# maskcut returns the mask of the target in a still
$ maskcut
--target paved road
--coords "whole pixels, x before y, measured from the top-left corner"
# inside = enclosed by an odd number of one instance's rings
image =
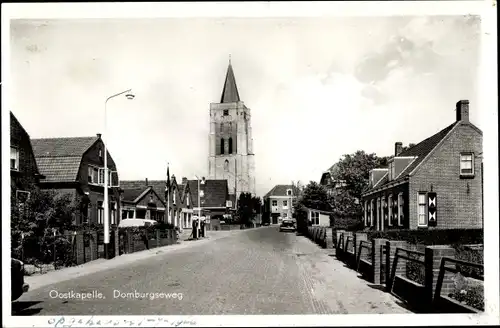
[[[13,315],[179,315],[228,314],[316,314],[369,313],[409,313],[392,296],[372,287],[350,270],[306,238],[290,233],[280,233],[276,227],[264,227],[245,231],[199,245],[195,245],[145,259],[133,263],[50,285],[28,292],[13,304]],[[97,298],[102,293],[103,299],[50,298],[56,293],[92,293]],[[117,298],[116,293],[165,293],[163,298],[137,297]]]

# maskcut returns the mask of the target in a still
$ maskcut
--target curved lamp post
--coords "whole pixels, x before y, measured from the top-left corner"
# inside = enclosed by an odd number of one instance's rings
[[[104,202],[104,246],[105,258],[109,260],[109,255],[108,250],[110,235],[109,211],[108,188],[108,176],[107,155],[106,144],[107,143],[103,142],[104,146]],[[105,102],[104,115],[104,135],[106,135],[107,119],[107,104],[109,100],[118,96],[125,94],[126,98],[130,100],[134,99],[136,97],[131,93],[131,89],[126,90],[108,97]]]

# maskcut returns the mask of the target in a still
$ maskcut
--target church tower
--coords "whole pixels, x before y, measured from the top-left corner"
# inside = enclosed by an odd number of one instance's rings
[[[209,179],[226,179],[228,183],[229,194],[235,194],[238,199],[241,192],[248,192],[255,196],[254,159],[250,109],[246,107],[240,99],[230,58],[220,102],[210,104],[210,122],[208,171]]]

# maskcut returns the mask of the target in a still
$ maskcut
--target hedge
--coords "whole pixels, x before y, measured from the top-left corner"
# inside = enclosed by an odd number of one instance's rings
[[[482,229],[439,229],[425,230],[404,230],[382,231],[366,231],[369,240],[376,238],[384,238],[390,240],[398,240],[405,241],[411,244],[436,245],[456,245],[479,244],[483,244],[484,240],[483,236],[484,236]]]

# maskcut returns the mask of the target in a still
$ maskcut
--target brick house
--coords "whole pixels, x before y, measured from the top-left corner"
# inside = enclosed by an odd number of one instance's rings
[[[198,211],[201,210],[201,215],[206,217],[211,227],[218,225],[223,216],[227,214],[229,210],[229,200],[231,199],[229,193],[227,180],[207,179],[203,178],[200,180],[188,180],[187,178],[183,178],[184,192],[186,201],[189,201],[190,208],[193,208],[193,215],[198,215]],[[198,203],[198,194],[200,201],[200,206]]]
[[[282,219],[292,218],[293,214],[293,207],[297,198],[298,190],[292,185],[276,185],[263,197],[263,201],[264,207],[263,211],[266,218],[269,218],[271,224],[277,224],[281,223]]]
[[[397,229],[482,228],[482,132],[469,121],[469,102],[461,99],[456,106],[456,121],[442,130],[419,143],[404,149],[401,142],[396,142],[394,158],[389,161],[389,167],[375,169],[370,172],[369,187],[362,197],[365,225],[378,230]]]
[[[76,213],[73,223],[77,225],[86,224],[104,224],[104,209],[103,205],[104,191],[104,159],[103,154],[104,144],[99,133],[94,137],[78,137],[31,139],[37,164],[40,171],[46,177],[40,184],[41,189],[49,189],[68,194],[79,204],[79,213]],[[107,150],[107,157],[109,179],[110,224],[118,224],[120,207],[119,196],[119,179],[115,163]]]
[[[191,227],[190,222],[193,210],[190,202],[186,197],[190,195],[184,193],[185,184],[179,185],[176,180],[175,176],[171,176],[171,189],[167,200],[166,186],[167,188],[166,180],[124,180],[119,183],[123,192],[122,198],[124,209],[127,210],[126,215],[122,210],[122,218],[125,214],[129,219],[134,213],[135,206],[130,203],[130,199],[137,195],[137,197],[143,193],[149,196],[149,201],[153,196],[153,201],[156,205],[155,218],[152,218],[160,222],[168,222],[179,228],[184,229]],[[151,202],[149,210],[154,210],[154,206]],[[170,213],[165,212],[169,205]],[[149,189],[149,194],[145,192]],[[143,203],[141,207],[145,206]]]
[[[10,113],[10,166],[11,188],[12,195],[18,202],[24,202],[29,196],[31,191],[35,188],[37,188],[39,183],[44,177],[40,172],[38,168],[29,135],[11,111]]]

